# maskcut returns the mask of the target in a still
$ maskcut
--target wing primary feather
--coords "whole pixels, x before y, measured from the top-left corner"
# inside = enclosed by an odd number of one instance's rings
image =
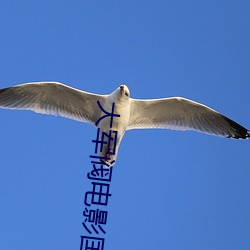
[[[95,94],[79,90],[57,82],[33,82],[17,85],[12,87],[0,89],[0,107],[2,108],[31,110],[38,113],[46,114],[59,115],[68,118],[74,119],[83,122],[87,122],[94,125],[101,113],[97,105],[98,99],[103,106],[107,96]]]
[[[128,130],[135,129],[160,128],[182,130],[195,130],[206,133],[231,138],[240,139],[245,139],[250,137],[250,132],[245,128],[232,120],[203,104],[181,97],[173,97],[169,98],[145,100],[135,99],[131,99],[131,110]]]

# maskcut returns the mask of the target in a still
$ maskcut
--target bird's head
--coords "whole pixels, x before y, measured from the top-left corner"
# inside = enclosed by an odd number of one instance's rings
[[[115,102],[119,100],[120,101],[124,102],[125,100],[125,102],[129,101],[130,94],[129,90],[127,86],[122,84],[123,85],[121,85],[113,92],[111,94],[112,97]]]
[[[120,90],[120,95],[124,98],[129,98],[130,96],[130,92],[127,86],[123,84],[122,85],[121,84],[119,88]]]

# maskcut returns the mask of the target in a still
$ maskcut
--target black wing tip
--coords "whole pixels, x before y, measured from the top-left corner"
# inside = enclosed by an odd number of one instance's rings
[[[250,134],[248,133],[245,135],[237,135],[227,136],[227,138],[238,139],[248,139],[250,136]]]
[[[250,131],[247,131],[246,137],[247,138],[245,139],[250,138]]]
[[[250,138],[250,131],[245,128],[239,124],[228,118],[224,116],[223,116],[225,120],[229,123],[230,127],[233,128],[234,132],[227,136],[227,138],[240,139],[245,139]]]
[[[4,89],[0,89],[0,94],[3,93],[9,89],[10,88],[2,88]]]

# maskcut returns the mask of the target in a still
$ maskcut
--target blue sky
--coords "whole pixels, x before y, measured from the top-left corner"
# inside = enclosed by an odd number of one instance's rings
[[[181,96],[203,103],[217,110],[246,127],[250,128],[249,99],[249,87],[250,49],[249,45],[250,1],[180,1],[46,1],[13,0],[0,2],[0,88],[32,81],[57,81],[94,93],[109,94],[123,82],[130,88],[132,98],[153,98]],[[226,139],[194,132],[185,132],[161,130],[136,130],[127,132],[121,144],[111,184],[105,240],[105,250],[145,249],[182,250],[211,249],[244,250],[250,248],[250,190],[249,141]],[[42,115],[26,111],[0,110],[1,124],[0,159],[0,249],[80,249],[80,235],[88,235],[82,226],[85,192],[91,191],[91,184],[86,174],[92,169],[89,156],[94,153],[94,145],[91,141],[96,137],[96,130],[92,126],[64,118]]]

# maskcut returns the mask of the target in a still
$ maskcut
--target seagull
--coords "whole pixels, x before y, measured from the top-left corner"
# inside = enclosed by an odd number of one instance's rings
[[[8,88],[0,89],[0,108],[23,110],[31,110],[38,113],[56,115],[91,124],[97,127],[101,134],[106,133],[108,136],[110,131],[110,119],[101,119],[111,111],[114,103],[114,114],[121,116],[113,118],[112,131],[117,131],[116,140],[111,140],[110,145],[104,144],[102,150],[99,155],[109,167],[114,165],[116,160],[120,143],[126,131],[134,129],[149,129],[156,128],[161,129],[184,130],[193,130],[227,138],[246,139],[250,137],[250,131],[232,120],[205,105],[182,97],[176,97],[156,99],[136,99],[130,98],[130,93],[129,88],[125,85],[120,85],[115,91],[108,95],[103,95],[91,93],[76,89],[58,82],[32,82],[14,86]]]

